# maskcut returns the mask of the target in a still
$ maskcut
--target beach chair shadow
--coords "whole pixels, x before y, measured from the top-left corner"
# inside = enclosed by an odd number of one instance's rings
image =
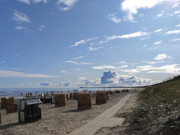
[[[73,109],[75,110],[70,110],[63,112],[66,113],[76,112],[80,112],[85,111],[90,109]]]
[[[20,125],[23,125],[27,123],[22,123],[16,122],[14,123],[7,124],[2,126],[1,124],[0,129],[1,130],[3,130],[8,128],[13,127]]]
[[[38,121],[39,121],[39,119],[37,120],[33,120],[25,122],[19,123],[21,122],[10,123],[2,126],[1,124],[0,126],[0,130],[3,130],[8,128],[17,126],[22,125],[23,125],[31,123]]]

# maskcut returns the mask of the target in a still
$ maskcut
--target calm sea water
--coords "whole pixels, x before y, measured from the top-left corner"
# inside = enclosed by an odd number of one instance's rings
[[[34,94],[37,92],[38,94],[42,94],[46,92],[54,91],[56,93],[63,91],[65,92],[68,91],[79,90],[77,91],[88,90],[94,91],[99,90],[109,90],[109,87],[108,89],[90,88],[85,88],[87,89],[81,88],[0,88],[0,97],[9,96],[17,96],[21,95],[21,91],[23,95],[26,95],[26,93],[31,92]]]

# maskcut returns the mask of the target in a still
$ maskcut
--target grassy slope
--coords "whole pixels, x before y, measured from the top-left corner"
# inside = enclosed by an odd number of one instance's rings
[[[138,99],[138,103],[139,103],[127,121],[128,122],[130,123],[130,129],[127,130],[131,135],[133,130],[133,133],[137,134],[148,134],[157,135],[161,134],[166,135],[179,135],[180,133],[180,76],[179,76],[172,79],[156,85],[147,88],[141,92],[140,93]]]

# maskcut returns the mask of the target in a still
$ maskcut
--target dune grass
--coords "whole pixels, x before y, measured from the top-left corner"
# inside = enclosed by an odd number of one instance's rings
[[[128,122],[130,123],[130,129],[126,130],[129,131],[133,131],[133,133],[138,134],[144,134],[161,135],[159,134],[166,135],[179,135],[180,133],[180,76],[179,76],[172,79],[156,85],[149,87],[139,93],[138,100],[138,105],[137,105],[127,121]]]

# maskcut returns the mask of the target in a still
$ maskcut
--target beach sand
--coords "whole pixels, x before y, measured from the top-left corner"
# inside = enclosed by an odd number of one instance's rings
[[[120,94],[110,95],[110,99],[107,104],[96,105],[95,102],[95,98],[92,98],[92,109],[85,110],[81,111],[77,109],[77,102],[76,100],[72,100],[68,101],[68,103],[66,107],[61,107],[55,108],[55,104],[40,104],[40,108],[42,109],[42,119],[39,120],[34,122],[28,123],[24,123],[22,124],[18,123],[18,113],[6,114],[6,113],[5,109],[1,109],[1,114],[2,124],[0,124],[0,134],[5,135],[57,135],[62,135],[69,134],[69,133],[87,123],[94,118],[112,106],[116,103],[126,95],[129,93],[118,93]]]

